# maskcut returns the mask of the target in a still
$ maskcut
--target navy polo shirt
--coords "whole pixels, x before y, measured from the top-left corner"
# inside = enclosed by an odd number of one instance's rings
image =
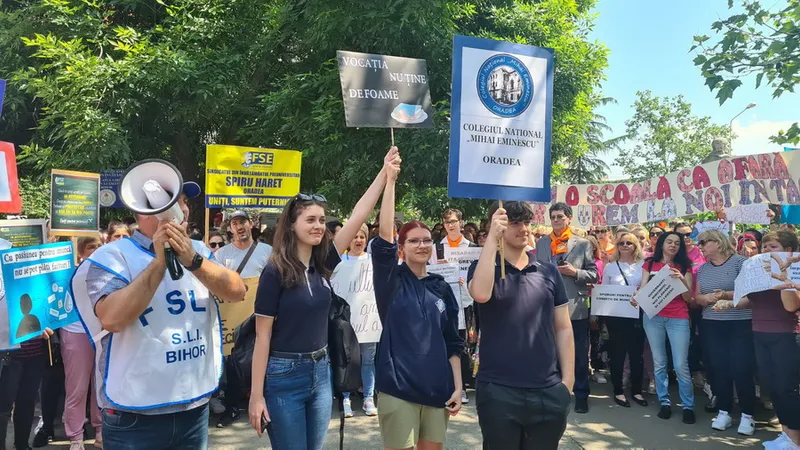
[[[563,281],[555,265],[537,261],[533,252],[528,252],[529,264],[521,270],[506,261],[506,278],[502,281],[498,258],[495,267],[495,282],[491,299],[485,303],[476,303],[479,312],[481,332],[480,351],[480,364],[477,377],[478,381],[495,383],[509,387],[539,389],[554,386],[561,381],[554,329],[554,315],[556,307],[566,307],[568,300]],[[468,270],[468,283],[472,280],[477,264],[476,260]]]
[[[313,259],[306,273],[306,282],[293,287],[287,288],[282,286],[280,273],[271,259],[262,271],[256,295],[254,311],[256,315],[274,317],[270,346],[271,350],[290,353],[306,353],[318,350],[326,346],[328,342],[328,316],[332,299],[332,295],[328,285],[320,272],[314,266]],[[338,252],[332,243],[326,261],[329,270],[333,270],[341,260]]]

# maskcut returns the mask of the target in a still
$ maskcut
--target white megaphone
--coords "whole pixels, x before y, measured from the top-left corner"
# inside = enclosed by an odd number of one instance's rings
[[[184,220],[184,214],[177,202],[183,189],[183,176],[174,165],[166,161],[158,159],[147,159],[134,164],[127,169],[121,180],[119,187],[119,196],[126,208],[139,215],[153,215],[163,221],[171,221],[180,225]],[[180,279],[183,275],[183,268],[168,243],[165,249],[167,267],[173,280]]]

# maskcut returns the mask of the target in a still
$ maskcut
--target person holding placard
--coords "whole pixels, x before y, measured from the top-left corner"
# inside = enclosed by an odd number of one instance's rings
[[[738,302],[736,309],[752,308],[752,325],[756,357],[761,380],[768,386],[774,407],[782,428],[782,434],[775,440],[763,443],[768,450],[800,450],[800,393],[798,389],[800,382],[800,352],[797,347],[798,319],[796,312],[800,307],[800,293],[792,290],[800,287],[792,283],[787,283],[768,290],[749,294]],[[788,231],[783,230],[775,232],[770,232],[763,236],[761,249],[762,253],[777,252],[797,252],[800,248],[797,235]],[[719,300],[714,306],[714,310],[725,311],[734,308],[733,300]]]
[[[332,240],[327,230],[325,212],[327,201],[323,195],[301,193],[291,198],[278,219],[272,254],[260,277],[255,303],[256,337],[253,353],[251,391],[249,405],[249,422],[260,437],[267,431],[272,447],[278,449],[298,448],[318,450],[323,447],[328,428],[333,400],[332,374],[328,353],[329,312],[333,300],[329,279],[342,254],[368,217],[385,186],[389,169],[400,163],[398,151],[393,146],[384,158],[384,166],[356,204],[348,221]]]
[[[374,400],[375,376],[375,361],[377,344],[374,342],[369,343],[360,343],[359,346],[361,358],[361,373],[364,399],[362,408],[367,416],[376,416],[378,412]],[[358,232],[349,245],[348,250],[342,257],[343,260],[360,259],[364,258],[368,260],[372,257],[366,251],[368,232],[368,228],[366,224],[362,224]],[[345,417],[352,417],[353,413],[350,398],[350,392],[343,393],[344,400],[343,405]]]
[[[624,407],[631,407],[624,394],[623,383],[623,372],[626,357],[629,358],[630,370],[630,389],[633,400],[641,406],[648,406],[647,402],[642,395],[642,389],[644,365],[643,353],[645,336],[642,326],[641,318],[606,317],[605,321],[609,333],[611,350],[611,377],[614,390],[614,399],[617,404]],[[640,286],[642,281],[643,253],[639,239],[631,233],[623,233],[617,241],[615,251],[603,274],[603,285]]]
[[[381,205],[380,234],[372,244],[373,277],[377,307],[383,327],[379,344],[376,368],[376,388],[381,394],[378,401],[378,412],[383,446],[388,449],[404,449],[416,447],[420,449],[435,450],[444,447],[449,416],[455,416],[461,409],[461,355],[464,343],[458,332],[459,301],[449,285],[440,274],[428,274],[427,265],[434,247],[430,229],[423,222],[413,221],[402,226],[394,244],[392,215],[395,207],[395,186],[400,165],[387,169],[387,181]],[[398,264],[398,247],[404,256],[403,262]]]
[[[538,261],[532,251],[525,251],[534,213],[528,202],[507,201],[502,209],[495,202],[488,212],[491,219],[490,235],[478,261],[470,267],[468,277],[469,291],[478,306],[481,322],[480,360],[477,377],[477,410],[485,450],[515,450],[556,449],[565,430],[571,402],[570,393],[575,380],[575,343],[569,313],[570,300],[557,267],[548,261]],[[504,246],[504,261],[499,254],[500,238]],[[501,264],[505,264],[505,278],[501,278]],[[588,349],[584,349],[584,357],[588,358]]]
[[[667,354],[667,336],[672,353],[673,364],[678,380],[683,412],[683,422],[689,424],[697,422],[694,412],[694,389],[688,363],[688,357],[690,333],[688,303],[691,298],[691,288],[692,284],[691,263],[687,255],[683,236],[671,230],[660,235],[655,247],[653,256],[647,259],[644,264],[640,289],[646,285],[652,276],[656,274],[665,266],[669,266],[672,278],[680,279],[686,287],[686,292],[673,298],[655,317],[643,316],[643,325],[653,356],[655,368],[656,389],[661,407],[657,417],[665,419],[671,418],[671,402],[668,390],[669,386]]]
[[[734,293],[734,281],[739,274],[746,259],[736,253],[727,236],[718,230],[707,230],[698,235],[698,245],[707,261],[698,269],[697,282],[698,292],[694,302],[703,308],[702,315],[702,329],[704,342],[711,366],[709,371],[712,390],[717,399],[718,414],[712,424],[713,429],[724,431],[732,425],[731,411],[733,406],[734,386],[737,394],[742,415],[738,430],[738,434],[753,435],[755,431],[755,423],[753,417],[756,402],[754,378],[755,374],[755,359],[752,329],[752,313],[750,309],[736,309],[724,311],[715,311],[713,307],[719,300],[732,300]]]
[[[587,413],[590,390],[589,377],[589,348],[590,344],[589,315],[589,285],[598,281],[598,270],[593,257],[591,245],[586,239],[573,235],[570,225],[573,214],[571,207],[564,203],[559,202],[552,205],[549,210],[553,230],[551,234],[543,237],[537,242],[535,256],[539,261],[555,264],[562,277],[569,301],[569,306],[575,343],[575,413]],[[604,251],[601,232],[599,240],[601,247],[601,259],[608,255]],[[609,230],[605,227],[606,245],[610,244],[608,237]]]

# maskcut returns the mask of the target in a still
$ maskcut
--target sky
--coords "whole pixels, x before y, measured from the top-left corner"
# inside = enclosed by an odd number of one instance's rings
[[[605,81],[602,87],[603,95],[615,98],[619,104],[601,107],[597,112],[606,117],[614,131],[605,137],[621,136],[625,130],[624,122],[632,116],[636,91],[649,89],[657,96],[674,96],[682,94],[691,105],[694,115],[709,116],[716,124],[726,124],[750,103],[755,102],[757,106],[746,111],[733,122],[733,131],[738,137],[733,141],[732,149],[735,156],[783,150],[783,146],[770,143],[768,137],[800,120],[800,94],[784,94],[777,99],[772,100],[772,89],[764,82],[759,89],[755,90],[755,77],[746,78],[730,99],[720,106],[715,92],[710,92],[698,68],[691,62],[697,54],[688,52],[693,43],[693,36],[705,34],[716,40],[710,25],[716,20],[730,16],[726,0],[673,0],[668,2],[629,0],[599,0],[595,10],[598,14],[589,38],[605,44],[610,51]],[[610,180],[624,178],[621,168],[611,163]],[[615,152],[604,159],[612,162],[619,155]]]

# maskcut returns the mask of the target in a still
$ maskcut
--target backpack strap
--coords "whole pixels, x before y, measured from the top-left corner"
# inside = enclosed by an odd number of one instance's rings
[[[257,245],[257,241],[254,241],[245,255],[242,261],[236,271],[240,276],[243,270],[253,253]]]

